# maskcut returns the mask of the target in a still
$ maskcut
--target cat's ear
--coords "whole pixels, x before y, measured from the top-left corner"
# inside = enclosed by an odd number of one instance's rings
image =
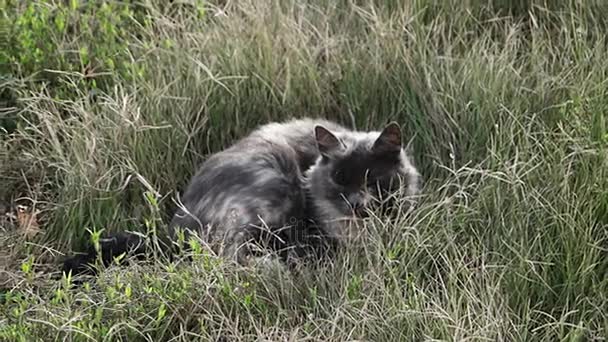
[[[343,146],[342,142],[332,133],[324,127],[320,125],[314,126],[315,137],[317,144],[319,150],[321,154],[325,156],[329,156],[336,152],[342,150]]]
[[[395,122],[391,122],[385,127],[378,138],[373,145],[372,150],[377,153],[387,153],[391,154],[396,153],[400,153],[401,149],[402,149],[401,132],[400,126]]]

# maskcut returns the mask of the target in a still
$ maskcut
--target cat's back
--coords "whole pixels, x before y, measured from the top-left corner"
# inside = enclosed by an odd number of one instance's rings
[[[304,205],[305,196],[302,184],[302,170],[315,162],[318,155],[314,134],[314,125],[321,124],[340,130],[341,126],[328,121],[304,118],[280,123],[271,123],[259,127],[227,149],[211,155],[201,166],[188,185],[182,199],[183,206],[188,212],[180,209],[174,220],[174,224],[185,225],[191,228],[200,228],[209,223],[235,219],[234,226],[240,226],[257,220],[258,215],[265,220],[278,224],[292,216],[297,216]]]
[[[300,118],[282,122],[270,123],[259,127],[250,134],[247,139],[270,142],[294,152],[298,167],[303,172],[314,164],[319,155],[314,134],[314,126],[321,125],[330,130],[337,132],[349,132],[346,128],[337,123],[323,119],[317,118]]]

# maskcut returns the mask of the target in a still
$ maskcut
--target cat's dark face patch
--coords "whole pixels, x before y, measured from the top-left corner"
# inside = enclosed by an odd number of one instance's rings
[[[399,154],[379,154],[359,149],[344,157],[329,162],[332,168],[331,177],[334,183],[339,186],[349,189],[357,189],[363,186],[373,185],[389,178],[394,174],[399,166]]]
[[[400,154],[394,151],[377,151],[361,146],[344,155],[339,156],[325,157],[317,172],[324,174],[319,180],[324,178],[322,189],[325,198],[331,202],[343,215],[360,217],[366,216],[367,212],[373,205],[382,201],[395,187],[400,165]]]

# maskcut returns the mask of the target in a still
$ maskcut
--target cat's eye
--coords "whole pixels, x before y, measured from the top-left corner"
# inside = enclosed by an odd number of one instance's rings
[[[343,170],[336,170],[333,175],[334,182],[339,185],[345,185],[346,181],[345,176],[345,174]]]

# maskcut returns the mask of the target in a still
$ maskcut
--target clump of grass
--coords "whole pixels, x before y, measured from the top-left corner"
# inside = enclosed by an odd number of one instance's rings
[[[606,335],[608,298],[608,185],[605,83],[608,73],[605,8],[602,3],[556,2],[468,2],[418,1],[400,5],[381,2],[323,1],[312,4],[291,0],[164,4],[153,1],[144,4],[108,3],[125,9],[118,17],[137,27],[136,34],[120,30],[116,40],[98,39],[123,57],[143,72],[136,77],[110,69],[103,88],[93,91],[65,64],[58,64],[52,83],[31,83],[28,74],[12,74],[5,84],[11,94],[9,115],[19,120],[1,135],[0,174],[5,192],[0,200],[27,195],[44,208],[46,235],[40,242],[64,251],[88,241],[88,231],[142,230],[145,221],[160,228],[172,211],[174,197],[207,154],[217,151],[248,132],[256,124],[296,116],[327,117],[360,129],[377,128],[390,119],[399,121],[407,134],[415,160],[426,180],[420,204],[413,213],[401,213],[394,222],[381,217],[371,219],[361,238],[330,265],[289,274],[280,269],[244,268],[228,264],[198,248],[193,263],[151,261],[126,268],[111,267],[86,285],[74,287],[71,279],[53,280],[41,274],[38,259],[26,257],[12,275],[21,281],[4,292],[0,337],[10,340],[54,339],[201,340],[303,339],[324,340],[600,340]],[[40,39],[55,47],[67,42],[76,51],[97,41],[95,37],[74,33],[42,35]],[[31,6],[54,8],[50,5],[17,6],[10,9],[32,18]],[[30,73],[37,72],[38,64],[12,60]],[[92,60],[103,60],[106,52],[89,49]],[[89,12],[71,13],[65,5],[54,5],[67,11],[68,18],[79,18]],[[69,58],[69,51],[60,49],[52,56]],[[35,34],[51,29],[42,25]]]

